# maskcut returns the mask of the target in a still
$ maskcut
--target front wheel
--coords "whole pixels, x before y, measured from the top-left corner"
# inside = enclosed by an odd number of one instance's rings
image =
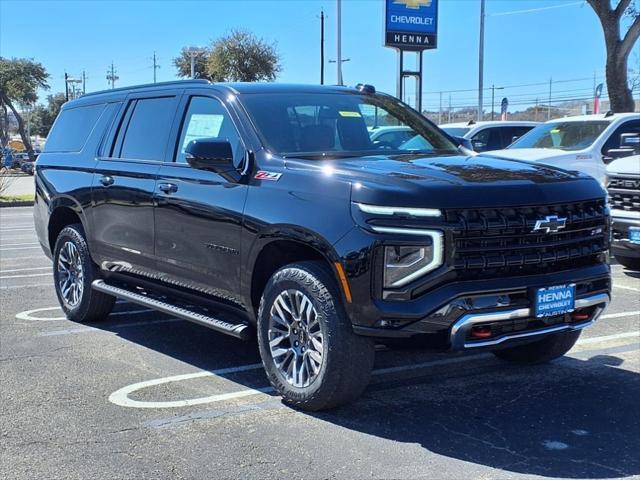
[[[540,340],[531,343],[493,351],[494,355],[501,359],[514,363],[533,364],[545,363],[565,355],[576,343],[581,333],[581,330],[561,332],[549,335]]]
[[[363,392],[369,381],[374,359],[374,344],[370,339],[355,335],[340,300],[338,289],[330,271],[321,262],[302,262],[283,267],[272,276],[264,290],[258,313],[258,341],[262,362],[270,382],[287,404],[304,410],[315,411],[337,407],[353,401]]]
[[[82,226],[77,224],[65,227],[59,234],[54,248],[53,265],[54,279],[57,297],[64,312],[68,319],[79,322],[89,322],[101,320],[108,316],[114,306],[115,298],[92,289],[91,285],[94,280],[98,278],[98,269],[91,259]]]
[[[631,270],[635,270],[640,271],[640,258],[636,258],[620,256],[616,255],[615,258],[618,262],[619,263],[625,267]]]

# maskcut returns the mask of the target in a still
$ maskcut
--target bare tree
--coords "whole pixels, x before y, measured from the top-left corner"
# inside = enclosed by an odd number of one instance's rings
[[[631,0],[620,0],[615,7],[611,5],[611,0],[587,0],[600,20],[603,30],[607,52],[606,73],[607,87],[612,110],[616,112],[632,112],[635,108],[632,92],[629,87],[627,66],[630,53],[640,35],[640,12],[631,4]],[[631,19],[630,27],[623,34],[623,20],[626,16]]]

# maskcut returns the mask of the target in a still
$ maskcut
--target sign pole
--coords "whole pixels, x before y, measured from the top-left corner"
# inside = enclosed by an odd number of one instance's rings
[[[416,108],[421,114],[422,110],[422,88],[423,66],[423,50],[417,52],[418,70],[418,74],[416,80],[417,80],[416,97]]]

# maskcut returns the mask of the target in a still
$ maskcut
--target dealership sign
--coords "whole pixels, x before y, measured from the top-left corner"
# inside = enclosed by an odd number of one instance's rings
[[[420,50],[437,48],[437,6],[438,0],[386,0],[385,13],[385,46],[393,47],[405,50]]]

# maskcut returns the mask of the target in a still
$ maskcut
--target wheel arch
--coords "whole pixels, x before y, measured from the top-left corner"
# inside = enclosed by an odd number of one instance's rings
[[[250,303],[256,318],[260,300],[263,291],[269,279],[279,268],[292,263],[303,261],[320,261],[328,268],[344,301],[345,297],[340,277],[336,269],[336,263],[341,263],[338,255],[329,243],[309,232],[303,232],[298,228],[297,232],[278,230],[278,235],[262,235],[255,243],[249,258],[247,271],[249,275],[246,282],[249,292]]]
[[[86,233],[86,224],[87,220],[83,210],[79,204],[74,200],[68,197],[60,197],[52,202],[49,209],[50,213],[47,227],[48,243],[51,252],[53,253],[55,247],[55,243],[59,234],[66,226],[77,223],[81,224]]]

